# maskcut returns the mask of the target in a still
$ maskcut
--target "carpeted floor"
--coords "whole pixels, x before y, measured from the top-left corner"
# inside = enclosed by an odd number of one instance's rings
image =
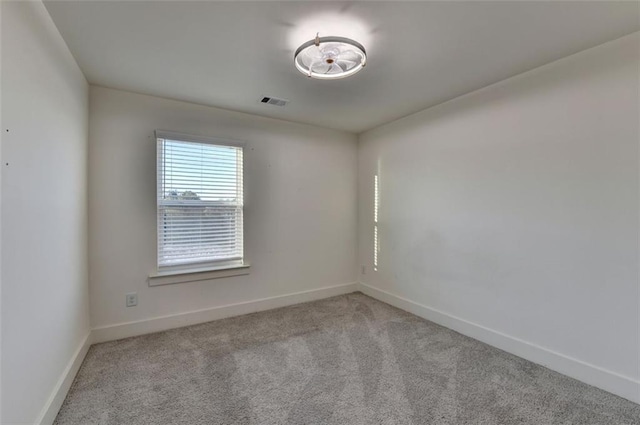
[[[120,425],[207,424],[322,424],[436,424],[440,425],[483,424],[616,424],[640,424],[640,406],[501,351],[358,293],[139,337],[96,345],[92,347],[54,424],[116,424]]]

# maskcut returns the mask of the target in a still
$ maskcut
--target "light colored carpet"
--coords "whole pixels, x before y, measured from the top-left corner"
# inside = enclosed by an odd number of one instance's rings
[[[640,424],[640,406],[479,342],[358,293],[134,338],[93,345],[56,420],[56,425],[71,424],[190,424],[319,424],[436,424],[440,425],[483,424],[598,424]]]

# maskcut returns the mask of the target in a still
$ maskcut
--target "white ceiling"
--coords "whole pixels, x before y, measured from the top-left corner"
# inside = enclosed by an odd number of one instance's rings
[[[354,132],[363,131],[576,52],[639,30],[639,2],[521,2],[328,2],[324,1],[304,2],[69,1],[47,1],[46,7],[90,83]],[[368,65],[360,74],[341,80],[323,81],[306,78],[293,67],[293,52],[299,44],[314,37],[318,30],[321,36],[335,35],[352,37],[364,44],[368,52]],[[263,94],[288,99],[291,103],[284,108],[258,103]]]

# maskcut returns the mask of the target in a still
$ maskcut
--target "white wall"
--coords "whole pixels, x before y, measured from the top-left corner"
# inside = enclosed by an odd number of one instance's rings
[[[1,166],[2,220],[2,391],[3,399],[2,424],[33,423],[40,418],[65,371],[89,332],[87,268],[87,171],[88,85],[41,2],[2,2],[2,162]]]
[[[638,177],[640,37],[637,33],[569,57],[362,134],[359,145],[359,263],[369,266],[361,282],[427,307],[421,310],[476,336],[493,334],[485,340],[511,339],[504,346],[540,351],[531,358],[557,358],[549,365],[571,375],[570,368],[584,368],[572,375],[599,384],[588,374],[608,373],[609,389],[640,402],[639,299],[638,253],[639,186]],[[380,231],[379,272],[372,272],[373,242],[373,175],[380,173]]]
[[[89,196],[91,318],[93,327],[103,327],[124,322],[137,321],[353,282],[357,280],[357,232],[356,193],[357,137],[351,134],[176,101],[92,86],[90,100]],[[156,270],[156,155],[155,129],[245,141],[245,257],[251,265],[250,275],[195,282],[149,287],[146,278]],[[138,307],[125,308],[125,295],[137,291],[139,300]]]
[[[1,237],[2,220],[1,216],[2,206],[2,174],[0,171],[0,423],[2,420],[2,375],[2,310],[2,248]],[[2,158],[3,132],[4,128],[3,124],[2,103],[1,98],[0,101],[0,170],[2,166]],[[2,44],[0,40],[0,76],[2,72]],[[3,8],[0,3],[0,36],[2,29],[2,12]],[[2,78],[0,78],[0,97],[2,93]]]

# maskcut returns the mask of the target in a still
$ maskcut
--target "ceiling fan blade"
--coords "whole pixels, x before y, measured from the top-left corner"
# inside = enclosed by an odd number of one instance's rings
[[[323,57],[323,54],[319,47],[314,45],[315,46],[311,46],[304,51],[311,57],[315,59],[319,59]]]
[[[304,66],[309,67],[314,61],[315,60],[305,53],[303,53],[299,55],[300,61]]]
[[[319,61],[322,57],[322,55],[316,47],[314,46],[313,48],[303,51],[300,55],[301,60],[305,66],[309,67],[313,62]]]
[[[345,60],[341,58],[339,58],[336,63],[340,66],[346,71],[351,69],[356,66],[357,62],[348,60]]]
[[[358,63],[361,61],[361,56],[357,53],[352,50],[346,50],[341,52],[338,59],[340,60],[351,61]]]
[[[336,63],[332,63],[327,73],[332,74],[336,74],[344,72],[344,70]]]
[[[330,65],[323,61],[318,61],[313,64],[310,68],[314,73],[323,74],[327,73],[330,69]]]

